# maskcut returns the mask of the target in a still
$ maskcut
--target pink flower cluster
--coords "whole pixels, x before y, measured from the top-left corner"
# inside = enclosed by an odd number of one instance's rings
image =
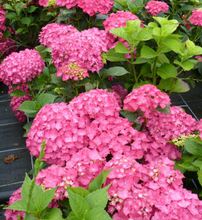
[[[69,35],[73,33],[78,32],[77,29],[70,25],[60,24],[54,23],[50,23],[52,24],[47,24],[47,25],[43,27],[40,33],[39,38],[40,43],[45,46],[48,47],[52,48],[55,42],[56,45],[58,41],[60,41],[64,42],[66,38],[68,38]]]
[[[191,17],[189,19],[190,23],[193,25],[202,27],[202,9],[195,9],[197,10],[193,10],[192,13]]]
[[[147,220],[156,220],[161,218],[165,220],[176,219],[190,219],[199,220],[202,216],[202,203],[197,196],[188,191],[183,188],[183,175],[179,171],[175,170],[175,163],[168,158],[177,158],[172,156],[177,153],[177,149],[169,142],[174,138],[178,137],[184,134],[189,134],[196,130],[200,130],[201,126],[197,126],[196,121],[178,107],[171,107],[170,113],[163,113],[156,110],[159,106],[163,108],[168,105],[170,101],[167,95],[151,85],[145,85],[135,89],[125,98],[124,103],[125,109],[135,112],[142,111],[141,117],[144,127],[142,131],[138,131],[133,128],[133,123],[120,116],[120,107],[115,94],[104,90],[93,90],[81,94],[68,103],[58,103],[47,105],[41,109],[34,120],[33,124],[28,134],[27,143],[27,147],[34,156],[38,156],[42,142],[46,141],[45,155],[44,160],[52,166],[40,171],[37,178],[37,183],[48,189],[58,187],[53,202],[67,198],[66,188],[69,186],[78,186],[87,187],[91,180],[103,170],[111,170],[106,184],[110,184],[108,212],[112,215],[114,220],[142,219]],[[140,97],[142,97],[142,103]]]
[[[62,7],[67,7],[65,8],[70,9],[76,6],[82,9],[83,11],[91,16],[93,16],[98,13],[105,14],[106,14],[112,9],[113,5],[113,0],[96,0],[98,1],[90,0],[39,0],[39,5],[40,5],[44,7],[55,5]]]
[[[119,11],[115,13],[111,13],[107,19],[105,20],[103,24],[106,31],[108,32],[113,29],[115,28],[124,27],[126,26],[127,22],[128,21],[140,19],[138,17],[130,12],[124,11]]]
[[[147,124],[146,126],[148,130],[150,135],[154,138],[156,142],[165,144],[166,143],[182,135],[188,135],[195,131],[197,128],[197,123],[195,119],[190,115],[184,112],[182,108],[178,107],[171,107],[170,109],[170,113],[168,114],[157,112],[150,114],[147,118]]]
[[[102,59],[102,53],[107,52],[111,44],[110,39],[106,32],[102,30],[96,28],[92,28],[81,32],[74,32],[65,38],[58,38],[57,44],[54,43],[52,50],[52,56],[53,62],[56,68],[60,68],[64,65],[75,63],[81,68],[85,70],[93,72],[97,72],[102,69],[104,65]],[[53,43],[56,39],[51,39]]]
[[[124,109],[133,112],[140,111],[144,113],[145,116],[149,116],[152,111],[157,111],[155,110],[159,107],[163,109],[164,108],[169,105],[170,105],[170,101],[169,96],[165,93],[162,92],[153,85],[145,85],[137,89],[135,89],[125,98],[124,103]]]
[[[167,13],[169,9],[169,5],[167,3],[160,1],[153,0],[149,1],[146,5],[145,10],[146,8],[147,12],[153,16],[156,16],[161,13]]]
[[[28,86],[26,85],[22,85],[18,86],[14,88],[10,88],[9,90],[9,94],[10,94],[15,91],[18,90],[23,92],[25,94],[21,96],[13,96],[11,99],[10,106],[15,115],[15,116],[19,122],[25,122],[27,118],[26,119],[26,115],[22,111],[18,110],[18,109],[23,102],[26,101],[31,100],[31,95],[30,97]]]
[[[25,83],[30,81],[36,77],[41,74],[45,66],[45,65],[40,55],[36,50],[32,49],[25,49],[25,50],[18,52],[14,52],[4,59],[0,66],[0,78],[3,82],[4,84],[9,85],[16,84]]]

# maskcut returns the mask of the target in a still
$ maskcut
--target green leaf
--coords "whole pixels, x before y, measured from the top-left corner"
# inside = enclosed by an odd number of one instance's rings
[[[47,213],[43,218],[42,216],[41,220],[63,220],[62,213],[60,209],[56,208],[50,208],[52,209],[48,209]]]
[[[124,110],[121,110],[120,113],[123,117],[128,119],[129,121],[134,123],[138,116],[137,113],[132,112]]]
[[[43,190],[41,186],[35,184],[34,186],[32,195],[31,200],[31,205],[30,207],[36,211],[38,213],[42,212],[45,208],[47,208],[50,203],[54,197],[54,196],[56,189],[45,190],[45,191]]]
[[[124,67],[118,66],[114,66],[116,67],[112,67],[108,69],[105,69],[105,72],[106,76],[121,76],[125,75],[129,73]]]
[[[90,193],[91,194],[87,195],[86,200],[92,209],[93,208],[98,207],[104,209],[105,209],[106,206],[108,201],[108,195],[107,190],[108,192],[109,187],[104,187],[106,188],[99,189]]]
[[[179,25],[179,22],[178,21],[174,19],[170,20],[167,19],[169,18],[157,17],[153,17],[155,21],[156,20],[161,26],[161,36],[164,37],[165,37],[171,34],[176,30]]]
[[[40,109],[41,107],[40,103],[39,103],[36,101],[26,101],[22,103],[18,109],[22,111],[29,117],[34,117]]]
[[[191,139],[189,139],[185,141],[185,147],[186,151],[193,155],[197,156],[202,157],[202,144],[198,143],[195,141]]]
[[[192,162],[192,164],[202,170],[202,158],[200,159],[198,159]]]
[[[97,207],[98,208],[94,208],[90,210],[89,210],[85,217],[85,220],[112,220],[112,219],[105,210],[102,209]]]
[[[36,98],[37,102],[41,104],[41,106],[45,106],[43,105],[54,103],[54,102],[57,97],[57,96],[54,95],[49,93],[42,93]]]
[[[161,47],[162,46],[164,46],[175,52],[179,54],[182,54],[183,52],[183,44],[179,38],[177,37],[167,37],[165,38],[161,41],[162,43]]]
[[[22,189],[21,193],[22,197],[23,200],[27,200],[28,202],[29,197],[30,189],[33,181],[31,180],[27,174],[26,174],[25,178],[23,182]]]
[[[73,187],[75,188],[71,188],[71,191],[85,198],[90,192],[87,190],[81,187]]]
[[[190,89],[189,85],[184,81],[181,79],[177,78],[175,84],[173,86],[171,91],[174,92],[179,93],[183,93],[189,91]]]
[[[89,184],[89,188],[88,188],[90,192],[92,192],[98,189],[100,189],[105,182],[107,178],[108,174],[109,176],[110,170],[104,170]]]
[[[187,40],[185,43],[186,46],[190,55],[190,56],[201,55],[202,53],[202,47],[198,46],[196,46],[194,42],[190,40]]]
[[[6,208],[6,209],[20,211],[26,211],[27,206],[26,201],[22,200],[18,200],[20,201],[15,202]]]
[[[82,220],[80,218],[76,218],[78,217],[72,212],[70,212],[66,220]]]
[[[174,63],[180,66],[186,71],[190,71],[191,70],[196,66],[197,62],[195,59],[189,59],[189,60],[182,62],[181,62],[177,60],[174,61]]]
[[[82,219],[88,211],[90,208],[90,207],[87,201],[81,196],[74,192],[73,192],[71,188],[69,188],[68,191],[69,200],[70,206],[74,214],[78,219]]]
[[[157,73],[160,77],[164,79],[173,78],[177,76],[177,70],[174,65],[165,63],[165,64],[162,65],[158,68]]]
[[[123,54],[125,54],[129,53],[128,47],[127,49],[123,44],[124,43],[119,42],[115,47],[115,49],[114,47],[115,52]]]
[[[144,45],[141,50],[140,55],[141,58],[152,59],[150,58],[155,58],[157,55],[157,53],[151,48],[145,45]]]
[[[25,17],[21,18],[21,23],[26,25],[29,26],[30,26],[33,21],[33,17]]]
[[[127,61],[127,59],[126,59],[124,54],[117,53],[116,54],[115,49],[112,49],[110,50],[106,53],[105,53],[102,55],[104,60],[107,60],[113,62]]]

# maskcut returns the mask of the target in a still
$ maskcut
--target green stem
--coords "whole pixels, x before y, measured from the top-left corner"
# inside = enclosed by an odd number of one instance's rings
[[[152,72],[153,78],[153,84],[156,85],[156,70],[157,60],[157,56],[154,61]]]

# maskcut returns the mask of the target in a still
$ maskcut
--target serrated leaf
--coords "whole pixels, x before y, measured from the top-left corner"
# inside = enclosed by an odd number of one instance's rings
[[[125,75],[129,73],[124,67],[118,66],[114,66],[116,67],[112,67],[108,69],[105,69],[105,75],[108,76],[121,76]]]
[[[15,202],[7,207],[6,209],[14,210],[19,211],[26,211],[27,205],[26,201],[22,200],[18,200],[20,201]]]
[[[40,110],[41,106],[37,101],[26,101],[22,103],[18,109],[22,111],[29,117],[34,117],[37,113]]]
[[[53,208],[48,210],[46,215],[45,216],[40,219],[42,220],[64,220],[63,216],[62,218],[62,213],[60,209],[56,208]]]
[[[98,207],[102,209],[105,209],[106,206],[108,201],[108,195],[107,190],[108,192],[109,187],[104,187],[106,188],[99,189],[90,193],[91,194],[87,195],[86,200],[92,209],[93,208]]]
[[[144,45],[141,50],[140,55],[141,59],[142,58],[148,59],[155,58],[157,55],[156,51],[155,51],[151,48],[145,45]]]
[[[114,47],[115,52],[123,54],[125,54],[129,53],[128,47],[127,49],[123,44],[124,43],[119,42],[115,47],[115,49]]]
[[[196,142],[196,141],[189,139],[185,141],[185,147],[186,151],[193,155],[197,156],[202,157],[202,144]]]
[[[90,210],[89,211],[86,215],[85,218],[85,220],[112,220],[112,219],[106,211],[102,209],[98,208],[94,208]]]
[[[87,190],[81,187],[73,187],[75,188],[71,188],[71,192],[72,191],[77,194],[78,194],[83,197],[85,198],[90,192]]]
[[[45,106],[43,105],[54,103],[54,102],[57,97],[57,96],[54,95],[49,93],[42,93],[36,98],[37,102],[41,104],[41,106]]]
[[[177,75],[177,70],[174,65],[165,63],[165,64],[162,65],[158,68],[157,73],[161,78],[166,79],[171,78],[175,78]]]
[[[197,173],[199,182],[201,185],[202,187],[202,170],[199,170]]]
[[[71,188],[69,188],[68,191],[69,203],[72,210],[74,214],[77,218],[82,219],[88,211],[90,208],[90,207],[87,201],[81,196],[71,190]]]
[[[105,182],[107,178],[108,174],[109,176],[110,170],[105,170],[103,171],[89,184],[89,188],[88,188],[90,192],[92,192],[98,189],[100,189]]]
[[[181,93],[183,93],[189,91],[190,89],[189,85],[184,81],[181,79],[177,78],[175,83],[172,88],[172,92]]]

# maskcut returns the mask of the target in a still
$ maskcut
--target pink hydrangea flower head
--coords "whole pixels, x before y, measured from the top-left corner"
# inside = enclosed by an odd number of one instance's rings
[[[47,25],[43,27],[40,33],[39,38],[40,43],[47,47],[51,47],[50,48],[59,41],[63,41],[64,42],[67,37],[71,34],[77,32],[77,29],[70,25],[60,24],[54,23],[50,23],[52,24],[47,24]]]
[[[98,151],[93,149],[83,148],[75,154],[72,157],[66,164],[66,169],[71,170],[75,170],[76,174],[77,172],[77,177],[76,179],[79,185],[80,186],[84,187],[88,187],[89,183],[102,171],[105,163],[105,160],[100,156]]]
[[[97,13],[106,14],[112,9],[114,2],[113,0],[96,0],[98,1],[90,0],[78,0],[78,7],[79,7],[85,12],[91,16],[95,15]]]
[[[65,64],[70,63],[77,63],[80,67],[92,72],[99,72],[99,70],[103,68],[104,64],[102,58],[102,54],[103,52],[107,52],[111,43],[109,37],[106,32],[102,30],[98,30],[97,28],[93,28],[81,32],[77,32],[72,34],[67,38],[63,41],[59,41],[58,43],[54,45],[52,53],[52,57],[54,65],[58,68]]]
[[[179,107],[171,107],[170,109],[170,113],[168,114],[163,113],[159,112],[154,112],[148,116],[146,126],[149,132],[150,136],[154,138],[157,143],[160,143],[165,144],[170,141],[181,136],[182,135],[188,135],[195,131],[197,128],[197,123],[195,119],[190,115],[186,113],[185,113],[183,109]]]
[[[190,23],[193,25],[202,27],[202,8],[198,9],[196,9],[192,11],[192,14],[190,18],[189,19]]]
[[[75,63],[70,63],[65,65],[64,65],[57,70],[57,75],[58,77],[62,77],[62,80],[65,81],[72,79],[73,80],[82,80],[87,77],[89,76],[88,72]]]
[[[80,116],[80,117],[84,116],[88,116],[90,118],[94,119],[101,116],[107,116],[105,117],[113,116],[117,116],[119,115],[120,107],[117,101],[116,97],[113,93],[106,90],[99,89],[95,89],[85,93],[81,93],[78,97],[74,98],[69,104],[69,108],[76,114]]]
[[[45,141],[46,145],[45,151],[45,155],[44,159],[47,163],[52,164],[64,165],[66,160],[67,162],[75,152],[76,153],[83,145],[83,137],[85,133],[79,131],[80,128],[87,126],[86,124],[88,121],[84,118],[79,118],[70,111],[66,103],[55,103],[44,106],[37,115],[34,120],[31,128],[28,134],[28,137],[26,141],[27,146],[30,151],[34,156],[38,156],[40,151],[42,142]]]
[[[126,26],[127,21],[140,19],[138,17],[130,12],[120,11],[119,11],[115,13],[111,13],[108,18],[104,21],[104,27],[107,32],[108,32],[113,29],[115,28],[124,27]]]
[[[163,108],[170,104],[170,99],[168,95],[166,93],[162,92],[153,85],[147,84],[135,89],[127,96],[126,97],[124,101],[124,109],[133,112],[140,111],[144,113],[145,116],[149,115],[150,113],[151,112],[157,109],[158,107]]]
[[[197,220],[201,219],[202,213],[202,203],[198,198],[196,194],[192,194],[191,192],[187,190],[182,188],[178,188],[178,190],[170,189],[169,188],[163,192],[156,200],[156,204],[155,205],[157,209],[152,218],[152,220],[156,220],[163,219],[161,220],[180,219],[192,219]]]
[[[23,102],[26,101],[31,100],[31,95],[30,97],[28,86],[26,85],[20,85],[22,86],[18,86],[15,88],[10,88],[9,93],[12,93],[13,91],[18,90],[22,91],[25,94],[21,96],[13,96],[11,99],[10,106],[18,121],[21,122],[25,122],[27,118],[25,114],[23,114],[25,113],[19,110],[18,109]]]
[[[40,171],[37,177],[36,182],[38,184],[44,187],[46,190],[49,189],[57,188],[54,199],[56,201],[61,200],[65,200],[63,199],[67,198],[67,187],[75,187],[79,185],[76,182],[77,172],[73,169],[66,169],[66,168],[55,165],[52,165],[47,168]]]
[[[15,211],[7,209],[5,212],[5,219],[8,220],[20,220],[18,219],[22,220],[24,219],[25,213],[20,211]],[[8,204],[10,205],[16,202],[17,201],[21,200],[21,189],[19,189],[15,191],[9,199],[9,203]]]
[[[36,77],[41,74],[45,66],[44,62],[41,57],[39,53],[36,50],[32,49],[28,49],[18,52],[14,52],[4,59],[0,66],[0,78],[2,79],[3,83],[7,85],[25,83],[30,81]]]
[[[167,13],[169,9],[169,5],[165,2],[161,1],[152,0],[147,3],[145,9],[146,7],[147,12],[153,16],[156,16],[161,13]]]

